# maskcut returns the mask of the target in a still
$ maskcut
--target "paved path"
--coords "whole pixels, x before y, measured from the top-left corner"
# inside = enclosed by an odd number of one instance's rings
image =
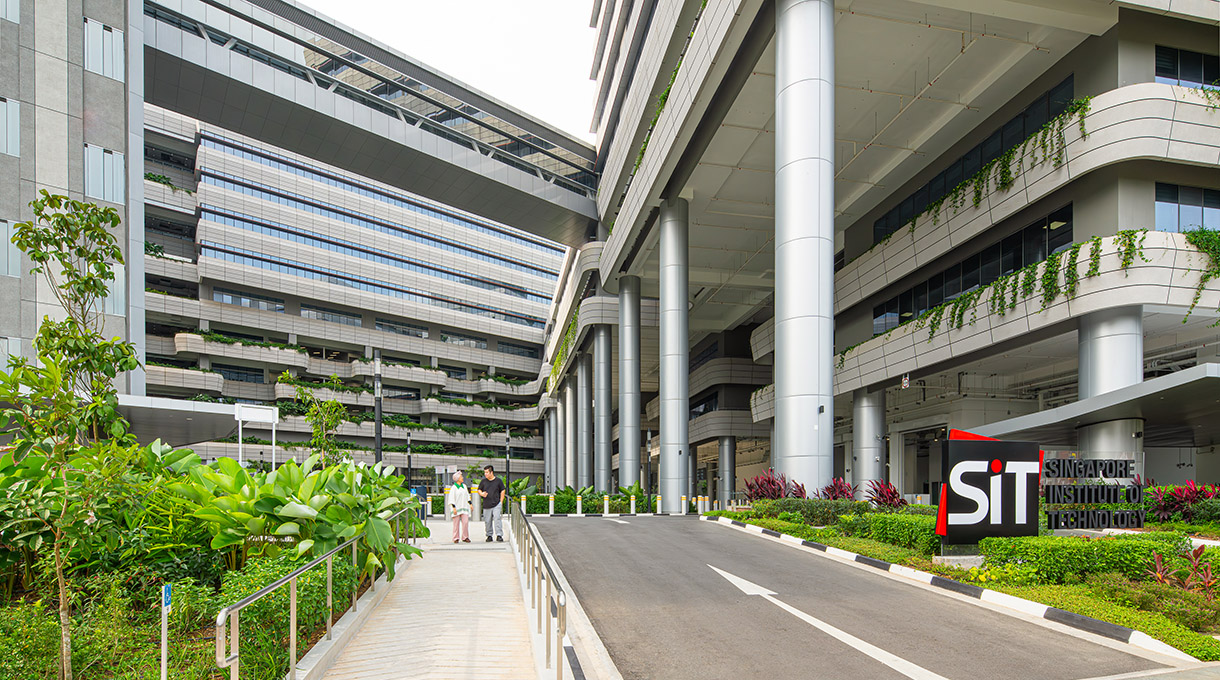
[[[515,562],[508,543],[487,544],[483,542],[455,545],[449,542],[450,528],[444,521],[428,522],[434,537],[421,545],[427,553],[407,570],[324,677],[328,680],[393,680],[445,678],[455,680],[534,680],[537,676]],[[482,541],[481,523],[472,539]]]
[[[690,518],[634,517],[619,523],[593,518],[532,518],[625,680],[656,678],[671,680],[719,678],[842,678],[901,679],[905,677],[1014,680],[1070,680],[1148,671],[1164,667],[1147,659],[882,575],[739,531]],[[751,583],[755,595],[711,567]]]

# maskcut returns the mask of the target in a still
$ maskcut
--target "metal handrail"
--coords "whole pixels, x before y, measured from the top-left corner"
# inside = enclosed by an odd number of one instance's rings
[[[297,594],[296,581],[299,576],[325,561],[327,572],[327,607],[326,640],[332,640],[333,614],[333,557],[339,552],[351,547],[353,566],[358,570],[358,541],[364,536],[362,532],[319,557],[253,593],[218,611],[215,624],[216,662],[219,668],[230,668],[230,680],[237,680],[239,676],[239,612],[288,583],[290,592],[290,613],[289,680],[296,680],[297,648]],[[407,507],[396,512],[386,519],[394,523],[394,540],[402,538],[401,517],[414,509]],[[226,624],[230,620],[233,634],[229,640],[229,654],[225,656]],[[357,611],[358,580],[352,592],[352,612]],[[375,592],[377,575],[374,571],[371,579],[370,590]],[[413,539],[412,526],[408,521],[408,542]],[[395,546],[395,562],[399,552]]]
[[[517,546],[523,572],[530,591],[530,606],[537,611],[537,633],[544,634],[543,611],[551,611],[551,601],[555,600],[555,612],[550,618],[555,618],[556,640],[555,666],[557,680],[563,680],[563,639],[566,634],[567,619],[566,614],[567,597],[556,575],[556,569],[551,560],[541,549],[541,540],[534,525],[530,523],[520,503],[510,501],[510,523]],[[544,656],[546,668],[551,669],[551,625],[546,625],[545,630],[546,649]],[[546,585],[546,593],[544,598],[542,591],[543,581]]]

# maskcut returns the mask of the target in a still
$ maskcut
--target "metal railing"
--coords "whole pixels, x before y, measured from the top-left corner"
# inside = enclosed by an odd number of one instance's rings
[[[218,668],[230,668],[230,680],[237,680],[239,676],[240,639],[239,630],[239,613],[245,608],[287,584],[289,588],[290,607],[289,612],[289,667],[287,679],[296,680],[297,652],[297,579],[304,573],[325,562],[327,575],[327,597],[326,640],[331,640],[334,614],[333,593],[333,562],[335,555],[350,548],[352,556],[352,563],[357,573],[357,581],[351,593],[351,611],[356,613],[359,588],[358,542],[364,536],[363,532],[285,576],[219,611],[215,622],[216,661]],[[403,538],[402,525],[403,515],[413,511],[410,507],[401,509],[386,519],[393,524],[394,543]],[[407,538],[409,542],[415,538],[411,521],[407,520]],[[377,572],[373,572],[369,590],[375,593],[377,576]],[[226,622],[231,624],[231,639],[226,633]],[[228,641],[229,654],[225,655],[226,637]],[[395,547],[395,563],[400,555]]]
[[[551,645],[551,618],[555,618],[556,648],[554,660],[557,680],[563,680],[564,637],[566,633],[566,595],[556,576],[556,570],[551,561],[542,551],[536,529],[528,520],[519,503],[510,501],[510,525],[517,547],[529,591],[529,603],[531,608],[537,611],[537,634],[545,634],[545,664],[547,669],[552,668]],[[544,610],[548,617],[544,627]],[[555,605],[552,615],[552,599]],[[545,596],[542,590],[545,582]]]

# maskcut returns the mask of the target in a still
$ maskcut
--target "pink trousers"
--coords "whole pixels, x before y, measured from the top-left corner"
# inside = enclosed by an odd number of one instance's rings
[[[467,540],[469,537],[468,533],[469,517],[469,513],[456,513],[452,516],[453,528],[453,538],[454,542],[461,540]]]

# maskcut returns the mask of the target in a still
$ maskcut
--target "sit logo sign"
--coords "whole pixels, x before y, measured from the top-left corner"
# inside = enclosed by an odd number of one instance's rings
[[[998,441],[953,429],[942,456],[942,482],[937,525],[937,532],[946,544],[971,544],[990,536],[1033,536],[1038,534],[1039,477],[1042,455],[1037,443]]]

